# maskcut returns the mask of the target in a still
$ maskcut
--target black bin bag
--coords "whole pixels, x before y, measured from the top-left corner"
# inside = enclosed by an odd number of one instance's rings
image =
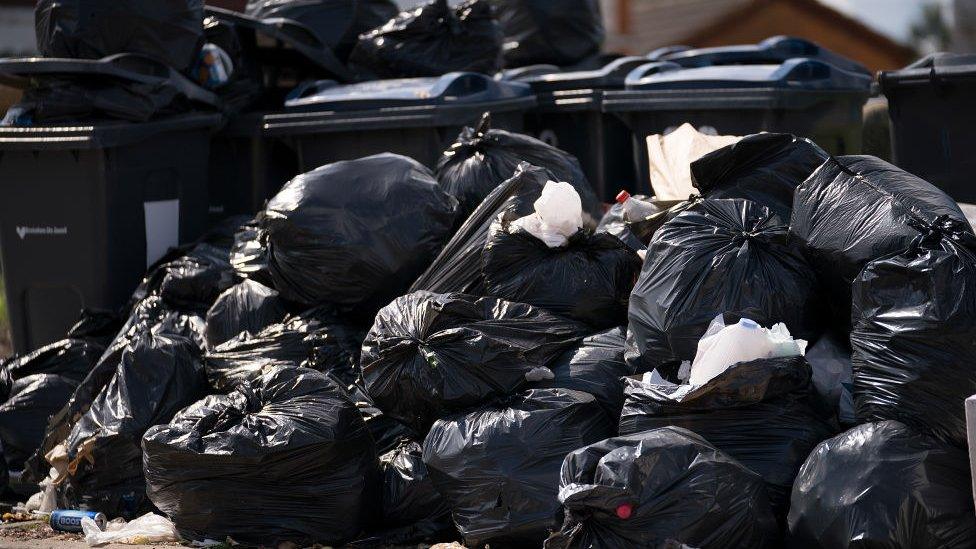
[[[648,223],[640,223],[650,216],[658,216],[672,207],[685,201],[659,201],[645,195],[635,195],[628,198],[633,206],[626,209],[624,202],[615,202],[601,218],[596,230],[597,232],[608,233],[615,236],[635,251],[645,250],[653,235],[654,231],[662,225],[662,221],[649,230],[644,229]]]
[[[903,251],[916,237],[927,232],[939,217],[945,216],[969,228],[968,221],[954,200],[933,185],[880,159],[868,156],[845,156],[829,159],[797,188],[790,230],[791,240],[797,241],[822,280],[837,323],[847,328],[851,325],[850,310],[851,284],[868,262],[887,255]]]
[[[142,435],[152,426],[168,422],[179,410],[201,398],[207,392],[206,381],[198,350],[187,338],[147,334],[132,340],[123,353],[116,373],[71,431],[65,442],[66,463],[59,460],[52,461],[53,467],[66,476],[58,491],[58,504],[67,508],[85,508],[102,512],[108,516],[132,519],[152,509],[146,497],[146,482],[143,475]]]
[[[652,429],[668,426],[682,427],[694,432],[762,477],[774,510],[785,513],[793,480],[807,455],[820,442],[835,433],[830,423],[831,413],[821,406],[811,380],[811,368],[801,356],[775,359],[764,359],[735,364],[703,385],[653,384],[627,379],[626,398],[620,418],[620,435],[629,435]]]
[[[146,433],[143,441],[147,490],[151,501],[175,523],[182,536],[192,540],[232,538],[239,543],[264,546],[286,541],[301,543],[339,543],[352,539],[365,527],[378,503],[378,461],[374,444],[358,411],[339,386],[327,377],[310,369],[277,367],[223,395],[210,395],[183,410],[167,424],[157,426]]]
[[[363,343],[361,365],[366,390],[384,413],[425,434],[435,419],[484,403],[494,397],[511,395],[530,382],[553,377],[547,366],[562,352],[573,345],[587,333],[585,326],[525,304],[462,294],[436,294],[429,292],[415,292],[396,299],[377,314],[375,323]]]
[[[968,225],[943,217],[925,237],[920,237],[905,251],[870,262],[854,282],[852,308],[853,330],[851,334],[854,400],[857,418],[862,421],[897,420],[963,448],[967,447],[967,426],[963,401],[976,392],[976,243]]]
[[[44,57],[96,59],[119,53],[135,53],[152,57],[180,71],[188,70],[196,59],[203,42],[204,0],[39,0],[35,7],[35,26],[38,49]]]
[[[976,540],[976,512],[974,508],[968,456],[965,451],[952,447],[896,421],[883,421],[863,424],[820,444],[806,460],[794,484],[789,515],[789,547],[836,549],[854,548],[941,549],[971,548]]]
[[[349,64],[364,77],[371,79],[384,79],[440,76],[450,72],[463,71],[494,74],[502,67],[502,33],[493,16],[491,7],[486,0],[469,0],[451,8],[447,0],[433,0],[423,5],[401,13],[381,26],[360,35],[349,57]]]
[[[398,15],[399,10],[393,0],[248,0],[244,13],[258,19],[274,19],[281,18],[293,20],[308,28],[342,60],[347,59],[359,35],[382,25]]]
[[[734,322],[743,316],[767,327],[782,321],[795,337],[814,340],[821,329],[820,303],[825,299],[819,291],[816,276],[800,252],[787,242],[787,225],[768,208],[744,199],[703,199],[696,202],[658,229],[648,249],[642,271],[630,297],[627,359],[645,371],[656,368],[670,380],[680,361],[694,359],[699,340],[716,315],[725,313],[728,321]]]
[[[828,154],[810,140],[787,134],[763,133],[746,136],[737,142],[711,152],[691,163],[690,169],[694,185],[705,198],[739,198],[748,199],[769,208],[784,220],[789,219],[793,206],[795,189],[826,161]]]
[[[641,259],[636,253],[613,235],[580,230],[563,246],[552,248],[524,229],[509,226],[517,217],[512,214],[503,214],[491,227],[483,255],[483,271],[486,294],[509,300],[527,303],[553,313],[587,323],[596,328],[606,328],[626,322],[628,299],[641,266]]]
[[[491,128],[490,114],[484,114],[477,128],[465,127],[456,140],[442,155],[437,164],[436,174],[441,187],[458,200],[460,217],[465,220],[492,191],[515,174],[519,166],[524,162],[549,171],[555,180],[570,183],[579,194],[583,205],[584,225],[591,228],[596,225],[603,211],[601,204],[575,157],[542,141],[526,135]]]
[[[278,292],[254,280],[247,279],[226,290],[216,300],[206,314],[206,336],[208,348],[213,348],[244,333],[254,335],[269,326],[283,320],[287,313],[285,305]]]
[[[41,445],[50,416],[59,411],[67,402],[78,385],[88,374],[105,349],[99,343],[82,339],[66,339],[42,347],[26,355],[14,357],[5,362],[0,370],[0,448],[10,470],[21,470],[25,462]]]
[[[320,307],[298,315],[290,315],[280,322],[269,325],[255,334],[243,333],[206,352],[204,361],[208,379],[215,389],[225,392],[242,382],[256,378],[270,367],[279,366],[296,368],[304,367],[318,371],[331,373],[344,384],[353,383],[358,377],[358,364],[362,332],[341,321],[328,307]]]
[[[275,288],[289,301],[310,305],[328,302],[357,309],[365,318],[403,292],[428,264],[451,234],[457,210],[456,200],[441,190],[429,169],[404,156],[385,153],[350,161],[342,161],[326,165],[292,179],[269,203],[259,217],[261,227],[266,233],[270,274]]]
[[[619,418],[624,402],[625,381],[621,378],[638,373],[624,360],[625,327],[617,327],[584,338],[577,346],[571,348],[555,359],[550,367],[554,375],[553,379],[538,382],[536,386],[544,388],[559,388],[577,390],[593,395],[610,418],[616,423]]]
[[[468,547],[478,547],[488,543],[493,547],[538,546],[547,536],[558,508],[557,493],[560,467],[569,452],[613,435],[613,427],[592,396],[582,392],[560,389],[533,389],[493,403],[477,411],[443,419],[435,423],[424,442],[423,456],[434,485],[451,507],[454,520]]]
[[[605,36],[599,0],[492,0],[504,35],[504,56],[506,67],[512,67],[539,64],[572,65],[600,52]]]
[[[428,291],[440,293],[455,292],[484,295],[483,254],[492,224],[503,214],[520,217],[534,212],[534,202],[541,194],[546,182],[553,177],[548,170],[522,162],[517,167],[512,176],[494,188],[467,218],[446,244],[424,273],[417,278],[410,287],[410,291]]]
[[[574,450],[565,457],[559,478],[559,498],[563,511],[559,526],[545,544],[546,549],[594,548],[609,549],[693,547],[703,549],[752,548],[774,547],[779,535],[762,480],[753,472],[691,431],[677,427],[664,427],[626,436],[611,438]]]

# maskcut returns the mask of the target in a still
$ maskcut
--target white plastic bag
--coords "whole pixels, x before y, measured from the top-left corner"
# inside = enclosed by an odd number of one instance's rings
[[[540,196],[534,203],[535,213],[515,220],[510,224],[509,231],[523,229],[545,243],[548,247],[553,248],[566,245],[569,238],[583,227],[581,198],[571,184],[563,182],[548,181],[544,187]]]
[[[83,517],[81,524],[87,544],[93,547],[112,543],[138,545],[179,541],[180,537],[173,522],[165,517],[151,513],[148,513],[127,523],[123,520],[112,521],[106,525],[106,530],[102,531],[90,517]]]
[[[844,347],[847,347],[832,334],[827,334],[819,339],[806,354],[807,360],[811,366],[813,383],[820,396],[837,409],[838,418],[843,425],[848,425],[856,422],[852,391],[852,365],[851,352]]]
[[[684,200],[697,192],[692,183],[690,168],[692,162],[713,151],[741,140],[741,136],[731,136],[709,135],[698,131],[691,124],[685,123],[669,133],[651,135],[646,138],[648,152],[650,183],[658,200]]]
[[[737,363],[766,358],[775,358],[804,355],[807,341],[793,339],[785,324],[779,323],[768,329],[762,327],[752,320],[744,318],[734,325],[725,325],[723,315],[719,314],[712,322],[704,335],[699,342],[695,358],[691,365],[689,380],[690,385],[702,385],[723,372],[730,366]]]
[[[29,498],[25,505],[25,510],[40,515],[49,515],[56,507],[56,493],[55,480],[57,476],[56,470],[51,468],[48,477],[39,483],[40,491]]]

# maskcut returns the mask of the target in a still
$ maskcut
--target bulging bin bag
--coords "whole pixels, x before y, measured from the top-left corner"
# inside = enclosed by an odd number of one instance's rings
[[[715,316],[723,313],[731,323],[744,316],[766,327],[782,322],[797,337],[814,340],[821,330],[821,304],[824,300],[815,274],[800,252],[787,241],[787,225],[768,208],[744,199],[703,199],[696,202],[662,226],[651,241],[640,276],[630,296],[627,359],[646,371],[657,368],[670,379],[681,361],[694,359],[700,339]]]
[[[272,199],[259,217],[261,228],[266,231],[270,273],[275,287],[286,300],[313,306],[327,302],[355,309],[366,316],[402,293],[429,263],[452,233],[457,209],[457,201],[440,189],[430,171],[416,161],[400,155],[385,153],[359,159],[328,164],[294,178]]]
[[[914,549],[947,549],[972,547],[976,536],[976,523],[968,457],[965,451],[952,447],[896,421],[884,421],[863,424],[820,444],[804,463],[794,485],[789,516],[789,547],[836,549],[875,547]]]
[[[423,456],[434,485],[451,507],[454,521],[468,546],[538,546],[547,536],[558,506],[557,493],[560,467],[569,452],[612,435],[614,428],[592,396],[582,392],[559,389],[535,389],[492,403],[477,411],[446,418],[435,423],[424,442]]]
[[[539,64],[572,65],[600,52],[605,36],[599,0],[490,0],[494,7],[504,34],[504,54],[506,67],[512,67]]]
[[[976,240],[965,224],[943,217],[924,237],[920,237],[905,251],[869,262],[854,282],[852,308],[853,330],[851,334],[854,400],[857,418],[862,421],[897,420],[963,448],[967,447],[967,427],[964,406],[965,399],[976,392]]]
[[[751,548],[773,547],[779,537],[777,524],[769,505],[764,485],[760,477],[691,431],[677,427],[664,427],[626,436],[611,438],[574,450],[565,457],[559,478],[559,501],[564,512],[559,525],[545,544],[546,549],[578,549],[598,547],[608,549],[693,547],[702,549]]]
[[[309,369],[277,367],[225,395],[211,395],[185,408],[168,423],[149,430],[144,437],[146,486],[151,501],[175,523],[181,535],[192,540],[232,538],[239,543],[270,546],[283,541],[336,544],[353,539],[363,529],[378,506],[378,464],[375,446],[357,409],[328,377]]]
[[[226,290],[220,295],[208,311],[206,317],[206,336],[208,348],[213,348],[244,333],[254,335],[268,326],[282,321],[286,315],[285,305],[278,292],[254,280],[247,279]]]
[[[933,185],[880,159],[868,156],[844,156],[829,159],[797,188],[790,230],[791,240],[797,242],[822,280],[837,323],[848,329],[850,325],[851,285],[866,264],[875,259],[905,250],[920,234],[925,234],[938,218],[945,217],[971,231],[968,221],[954,200]]]
[[[425,434],[433,421],[447,414],[480,405],[494,397],[511,395],[531,382],[553,377],[548,367],[559,354],[579,341],[587,331],[584,325],[551,314],[529,305],[492,298],[457,294],[436,294],[428,292],[415,292],[396,299],[378,313],[374,324],[363,344],[361,364],[366,390],[384,413]]]
[[[575,157],[542,141],[526,135],[491,128],[490,114],[486,113],[477,127],[465,127],[451,147],[444,152],[438,162],[436,171],[438,180],[443,189],[458,200],[461,220],[467,218],[489,194],[501,184],[515,175],[517,167],[524,162],[551,172],[553,180],[570,183],[579,194],[583,204],[585,226],[592,228],[599,220],[603,212],[602,206]]]
[[[774,509],[785,513],[793,480],[805,458],[816,444],[835,433],[831,425],[829,412],[821,407],[811,381],[811,369],[802,357],[757,360],[735,364],[703,385],[680,385],[645,383],[627,378],[626,399],[620,419],[620,435],[629,435],[666,426],[682,427],[694,432],[762,477]]]
[[[446,0],[433,0],[422,6],[403,12],[381,26],[361,34],[349,57],[349,64],[364,76],[374,79],[383,79],[438,76],[451,72],[463,71],[493,74],[501,69],[502,34],[487,0],[468,0],[452,8]]]
[[[38,49],[44,57],[96,59],[119,53],[136,53],[155,58],[180,71],[188,69],[195,60],[203,42],[204,0],[39,0],[35,7],[35,26]]]

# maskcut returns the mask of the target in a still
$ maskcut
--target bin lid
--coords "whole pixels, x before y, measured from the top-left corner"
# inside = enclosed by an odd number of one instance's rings
[[[868,92],[872,79],[869,74],[847,71],[825,62],[804,58],[794,58],[779,64],[713,66],[694,68],[683,68],[671,61],[645,64],[632,71],[627,77],[627,90],[723,89],[762,88],[812,90],[851,90]]]
[[[883,71],[879,73],[878,81],[883,92],[887,92],[896,87],[935,84],[966,80],[976,80],[976,53],[958,54],[941,52],[932,54],[922,58],[903,69],[892,71]]]
[[[559,66],[548,64],[537,64],[509,69],[505,69],[495,75],[495,80],[523,81],[526,79],[538,76],[561,72],[562,70]]]
[[[484,74],[469,72],[453,72],[437,77],[431,77],[379,80],[339,86],[333,81],[319,81],[302,84],[291,93],[285,103],[287,111],[332,111],[336,112],[374,110],[401,107],[432,106],[483,106],[487,104],[511,102],[523,102],[528,108],[534,101],[530,87],[525,83],[495,80]]]
[[[645,58],[651,61],[659,61],[664,59],[668,56],[674,54],[694,49],[689,46],[683,45],[672,45],[670,46],[666,46],[654,49],[645,55]]]
[[[168,86],[177,90],[190,100],[214,107],[220,103],[217,95],[205,89],[168,65],[146,56],[128,53],[121,53],[98,59],[34,58],[16,58],[0,59],[0,83],[22,89],[27,88],[32,80],[51,78],[87,78],[112,79],[124,82]]]
[[[331,48],[322,42],[318,36],[306,26],[296,21],[285,18],[273,18],[261,19],[234,11],[210,6],[205,6],[205,14],[242,30],[246,30],[284,44],[289,48],[299,53],[310,62],[323,69],[336,78],[343,81],[353,81],[353,75],[348,69],[335,55]],[[262,41],[256,39],[254,42],[260,45]]]
[[[813,42],[802,38],[781,35],[768,38],[756,44],[727,46],[684,50],[665,53],[659,56],[658,60],[667,60],[688,68],[721,65],[756,64],[778,64],[792,58],[808,58],[823,61],[847,71],[870,74],[867,68],[853,60],[824,48]]]
[[[565,72],[554,72],[539,74],[530,74],[518,79],[530,85],[535,93],[548,93],[571,90],[596,90],[617,89],[623,87],[627,76],[634,68],[647,63],[647,59],[643,57],[629,56],[615,59],[598,70]]]
[[[29,150],[33,151],[56,150],[85,150],[124,146],[151,138],[162,133],[181,131],[200,131],[206,133],[214,132],[223,121],[222,116],[215,113],[191,113],[162,118],[145,122],[110,121],[70,125],[50,126],[22,126],[0,127],[0,151],[9,150]]]

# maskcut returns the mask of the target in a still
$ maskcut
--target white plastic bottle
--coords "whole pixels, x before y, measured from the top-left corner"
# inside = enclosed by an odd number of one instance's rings
[[[754,321],[742,317],[738,323],[725,327],[712,334],[707,333],[699,342],[695,358],[692,364],[689,381],[690,385],[701,385],[725,371],[729,366],[737,363],[770,357],[774,350],[767,331]]]

